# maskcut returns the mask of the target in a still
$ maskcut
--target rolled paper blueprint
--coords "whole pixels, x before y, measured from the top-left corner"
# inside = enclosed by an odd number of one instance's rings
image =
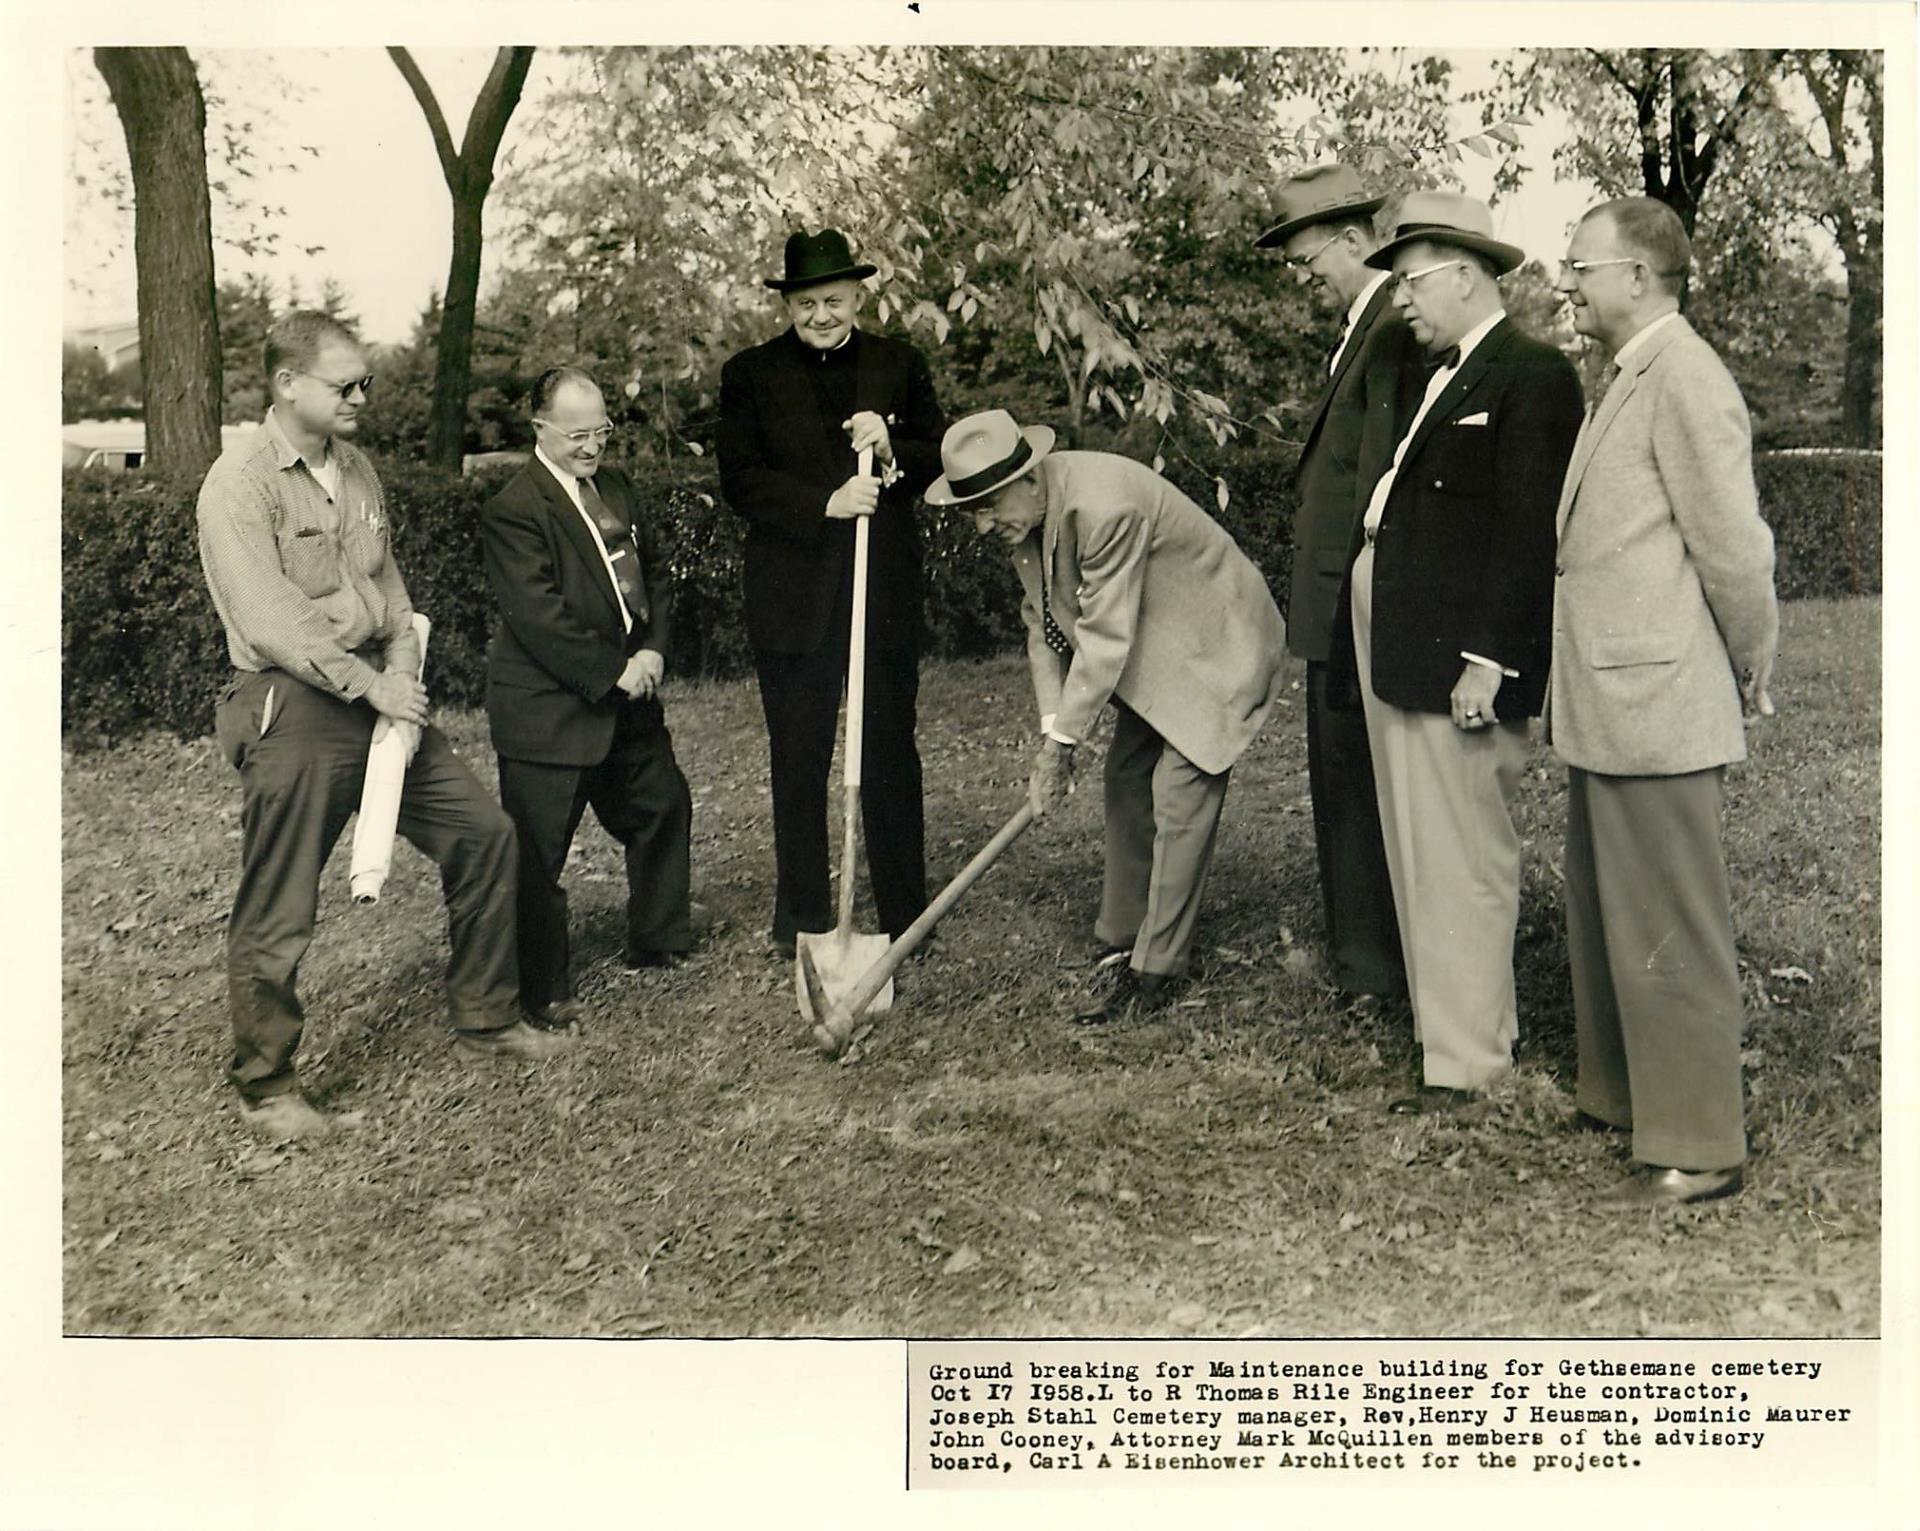
[[[371,745],[352,845],[350,869],[350,890],[353,901],[362,904],[377,903],[390,869],[399,808],[409,756],[401,730],[390,729]],[[431,623],[424,614],[416,611],[411,619],[419,647],[422,677]]]

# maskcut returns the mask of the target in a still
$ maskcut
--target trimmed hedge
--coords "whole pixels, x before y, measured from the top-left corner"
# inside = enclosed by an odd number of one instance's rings
[[[191,738],[210,731],[213,701],[228,672],[223,633],[201,576],[193,524],[197,485],[153,473],[68,472],[63,485],[62,729],[74,746],[102,744],[154,723]],[[493,468],[465,478],[406,460],[381,462],[399,563],[416,605],[434,619],[428,683],[437,704],[478,707],[483,702],[485,654],[494,616],[479,553],[478,510],[514,470]],[[1877,455],[1763,456],[1755,462],[1762,508],[1775,530],[1783,598],[1876,593],[1880,590],[1880,467]],[[670,671],[680,675],[736,675],[749,664],[741,610],[742,522],[721,503],[710,462],[675,471],[638,470],[634,483],[656,511],[659,540],[669,555],[676,618]],[[944,657],[983,656],[1019,642],[1018,585],[997,542],[979,537],[963,515],[928,512],[926,518],[926,653]],[[1284,599],[1290,564],[1288,533],[1294,509],[1291,452],[1227,451],[1211,463],[1172,460],[1162,471],[1226,526]],[[1216,477],[1228,484],[1228,505],[1218,510]]]

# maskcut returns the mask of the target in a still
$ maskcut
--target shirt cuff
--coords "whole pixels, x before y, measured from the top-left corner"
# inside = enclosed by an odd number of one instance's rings
[[[1462,650],[1460,657],[1472,663],[1499,671],[1506,678],[1515,679],[1519,678],[1519,671],[1482,656]]]

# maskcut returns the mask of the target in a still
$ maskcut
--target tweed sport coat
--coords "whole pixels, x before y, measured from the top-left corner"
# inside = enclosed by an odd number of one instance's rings
[[[1365,306],[1322,393],[1301,454],[1297,475],[1299,502],[1293,525],[1293,553],[1286,621],[1290,651],[1305,660],[1328,661],[1335,621],[1344,619],[1348,608],[1342,592],[1352,564],[1352,535],[1380,466],[1364,479],[1368,441],[1385,437],[1388,456],[1397,440],[1392,430],[1408,386],[1417,394],[1422,380],[1419,346],[1404,321],[1390,310],[1391,281],[1383,283]]]
[[[1518,671],[1499,686],[1494,710],[1501,721],[1537,716],[1544,700],[1551,649],[1555,502],[1584,410],[1575,368],[1565,356],[1501,319],[1466,357],[1410,439],[1384,509],[1374,549],[1371,638],[1373,691],[1383,702],[1410,710],[1446,714],[1468,652]],[[1350,680],[1354,665],[1349,621],[1337,632],[1332,664]],[[1356,518],[1350,552],[1356,558],[1363,545],[1362,520]],[[1374,456],[1381,473],[1389,466],[1396,441]],[[1362,492],[1370,498],[1377,474]]]
[[[1579,436],[1559,500],[1557,597],[1553,627],[1553,670],[1547,714],[1548,739],[1568,764],[1602,774],[1642,776],[1681,774],[1746,758],[1738,673],[1770,663],[1779,637],[1772,534],[1757,510],[1748,413],[1734,381],[1710,346],[1680,317],[1653,333],[1628,361]]]
[[[499,614],[488,655],[487,708],[494,747],[500,756],[539,763],[583,767],[599,763],[609,752],[621,706],[658,706],[657,699],[630,700],[615,687],[631,649],[646,647],[664,653],[670,637],[667,568],[639,511],[636,491],[619,469],[602,466],[594,481],[604,503],[630,523],[639,555],[647,609],[632,615],[643,630],[630,640],[621,619],[617,593],[586,523],[553,474],[535,457],[487,503],[480,514],[484,562]]]
[[[723,365],[717,446],[722,492],[729,506],[748,522],[744,559],[745,619],[754,649],[791,654],[814,652],[824,640],[840,589],[852,581],[854,532],[851,520],[826,518],[825,507],[834,490],[857,471],[857,458],[838,419],[828,419],[808,367],[814,356],[791,328],[773,340],[737,353]],[[923,357],[905,342],[856,330],[855,412],[869,410],[891,419],[889,434],[902,476],[883,492],[870,524],[868,642],[874,648],[918,648],[921,619],[921,546],[916,511],[921,493],[940,473],[939,445],[946,428]]]
[[[1100,452],[1064,451],[1047,456],[1034,470],[1045,480],[1047,504],[1040,549],[1025,541],[1013,551],[1023,590],[1022,615],[1036,700],[1061,734],[1084,740],[1109,698],[1118,697],[1199,769],[1218,775],[1228,770],[1257,735],[1277,695],[1286,639],[1285,626],[1261,572],[1212,518],[1148,467],[1129,458]],[[1070,664],[1047,645],[1040,613],[1044,590],[1055,620],[1074,648]]]

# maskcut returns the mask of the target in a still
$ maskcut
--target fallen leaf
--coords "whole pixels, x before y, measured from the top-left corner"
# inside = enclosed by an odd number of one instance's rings
[[[943,1266],[943,1273],[950,1276],[960,1274],[979,1266],[982,1262],[981,1256],[969,1245],[962,1244],[948,1259]]]
[[[1349,1211],[1341,1216],[1338,1225],[1339,1229],[1344,1232],[1349,1232],[1361,1226],[1366,1220],[1364,1215]]]
[[[1194,1246],[1205,1247],[1215,1245],[1220,1242],[1220,1236],[1208,1234],[1193,1234],[1190,1241]]]
[[[566,1261],[563,1268],[566,1272],[572,1273],[584,1270],[593,1262],[594,1256],[590,1251],[581,1251]]]
[[[120,1230],[116,1228],[105,1235],[94,1244],[93,1251],[96,1255],[102,1253],[114,1244],[120,1236]]]
[[[1205,1306],[1197,1303],[1188,1303],[1176,1307],[1169,1315],[1170,1322],[1184,1328],[1194,1328],[1205,1322],[1208,1316],[1208,1311]]]
[[[1770,976],[1779,979],[1808,983],[1813,982],[1812,975],[1802,968],[1795,966],[1783,966],[1770,969]]]

